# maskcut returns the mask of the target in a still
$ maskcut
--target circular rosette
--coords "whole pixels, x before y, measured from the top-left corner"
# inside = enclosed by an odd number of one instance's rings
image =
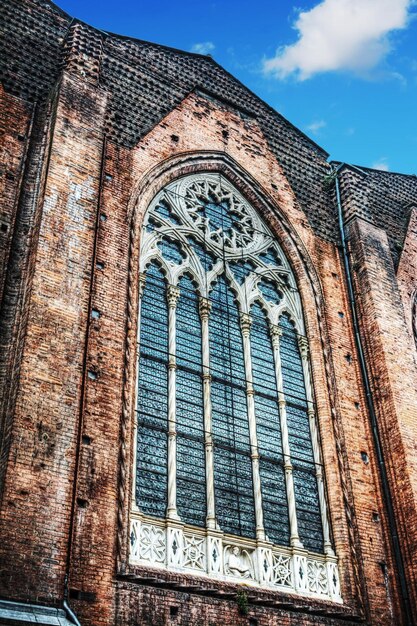
[[[203,236],[205,241],[229,253],[234,254],[253,246],[258,229],[253,213],[242,198],[227,185],[215,174],[202,179],[186,180],[180,185],[180,192],[184,200],[184,206],[189,220]]]

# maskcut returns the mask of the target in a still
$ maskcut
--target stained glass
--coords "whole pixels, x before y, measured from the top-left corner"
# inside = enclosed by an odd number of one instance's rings
[[[281,315],[279,324],[283,332],[279,341],[284,395],[286,402],[285,411],[280,414],[274,353],[269,324],[276,324],[283,305],[288,306],[301,325],[299,296],[285,255],[261,219],[230,184],[224,184],[219,175],[209,174],[191,178],[187,186],[186,178],[170,183],[151,208],[143,232],[141,269],[147,276],[141,304],[137,413],[138,418],[136,502],[143,513],[160,518],[166,517],[168,474],[167,446],[168,414],[168,365],[175,363],[174,388],[175,405],[176,485],[176,505],[179,518],[187,525],[204,527],[206,523],[206,470],[207,434],[205,430],[205,411],[212,405],[213,465],[216,521],[223,532],[248,538],[255,538],[255,505],[248,411],[248,391],[240,316],[251,311],[250,350],[264,526],[267,537],[275,544],[289,545],[290,529],[284,465],[281,420],[287,423],[298,531],[304,547],[315,552],[323,550],[323,535],[316,472],[319,461],[314,455],[310,427],[309,408],[297,333],[288,314]],[[208,298],[212,307],[208,310],[210,381],[204,383],[210,390],[210,403],[205,405],[203,392],[202,327],[199,311],[199,297]],[[168,355],[168,320],[167,285],[177,288],[179,296],[176,302],[175,354]],[[156,250],[163,267],[163,273],[154,260]],[[251,273],[261,280],[250,280]],[[177,292],[170,287],[170,297]]]
[[[238,312],[234,299],[225,279],[220,277],[211,295],[213,305],[210,320],[210,355],[212,371],[212,391],[213,431],[215,444],[214,455],[214,479],[217,519],[223,531],[248,537],[255,536],[255,519],[246,396],[246,387],[242,340]]]
[[[185,256],[184,252],[179,244],[167,238],[163,238],[159,244],[158,244],[162,254],[163,258],[176,264],[181,264]]]
[[[323,545],[322,528],[315,472],[315,467],[310,432],[303,370],[301,358],[298,346],[297,334],[291,321],[287,315],[283,315],[280,319],[280,326],[283,332],[280,342],[284,391],[287,402],[287,419],[290,445],[293,467],[294,487],[299,535],[301,540],[306,548],[315,551],[323,551]]]
[[[281,436],[274,358],[267,321],[259,304],[255,304],[252,309],[253,321],[251,331],[251,348],[257,433],[257,437],[260,457],[259,463],[260,471],[265,532],[270,540],[276,543],[285,545],[289,543],[289,528]]]
[[[141,310],[141,339],[142,345],[139,363],[138,388],[138,428],[136,498],[139,508],[146,514],[164,518],[166,510],[167,470],[167,401],[168,321],[164,279],[157,265],[152,263],[148,269]]]
[[[184,522],[204,527],[206,515],[205,457],[204,444],[204,421],[201,350],[201,325],[198,310],[198,296],[189,277],[183,277],[179,284],[181,294],[177,306],[177,320],[176,339],[177,343],[176,398],[177,454],[177,503],[178,513]]]

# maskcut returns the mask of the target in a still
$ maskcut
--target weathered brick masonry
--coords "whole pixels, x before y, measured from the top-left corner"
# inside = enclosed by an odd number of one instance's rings
[[[71,18],[47,0],[4,0],[3,11],[0,202],[1,387],[0,526],[0,598],[11,601],[61,608],[65,593],[82,624],[127,626],[256,624],[260,626],[417,623],[417,499],[417,294],[417,178],[344,165],[338,173],[358,314],[399,541],[410,608],[408,622],[397,567],[356,344],[340,244],[334,181],[326,153],[209,58],[102,32]],[[128,559],[129,519],[133,463],[133,406],[135,375],[140,231],[145,210],[157,191],[180,175],[203,171],[220,172],[243,193],[271,227],[292,265],[299,284],[310,346],[333,542],[339,561],[343,605],[250,587],[248,616],[238,611],[239,585],[131,566]]]

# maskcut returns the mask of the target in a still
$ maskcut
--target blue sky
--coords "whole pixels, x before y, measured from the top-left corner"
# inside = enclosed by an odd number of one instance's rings
[[[72,15],[98,28],[186,50],[212,54],[215,60],[330,153],[332,159],[404,173],[417,174],[417,0],[299,0],[296,6],[286,0],[138,0],[99,1],[59,0],[59,6]]]

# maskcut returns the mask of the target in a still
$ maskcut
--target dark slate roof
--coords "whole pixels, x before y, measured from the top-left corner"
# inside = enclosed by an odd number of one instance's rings
[[[326,192],[323,182],[329,171],[326,152],[209,57],[181,51],[155,44],[98,30],[72,18],[48,0],[3,0],[2,5],[5,18],[2,23],[3,48],[0,52],[0,77],[6,90],[31,102],[44,100],[59,77],[63,67],[69,67],[72,62],[84,64],[83,70],[87,76],[95,73],[98,84],[110,93],[110,101],[105,129],[110,139],[130,148],[193,90],[200,88],[247,111],[255,116],[272,150],[283,169],[312,227],[319,236],[331,241],[338,242],[338,228],[333,195]],[[374,201],[376,223],[387,229],[389,237],[395,242],[392,248],[401,244],[404,237],[407,218],[406,204],[415,193],[414,178],[368,169]],[[398,200],[391,203],[386,183]]]
[[[337,236],[337,226],[334,216],[334,208],[322,190],[322,180],[328,172],[327,153],[261,100],[209,57],[183,52],[162,46],[100,31],[71,18],[48,0],[3,0],[4,49],[0,57],[5,61],[0,74],[6,90],[32,102],[46,96],[55,83],[63,66],[68,63],[68,48],[75,45],[80,51],[100,61],[99,84],[111,93],[107,124],[108,138],[127,146],[132,146],[191,91],[199,87],[248,110],[255,116],[308,217],[313,228],[326,239],[334,240]],[[74,34],[75,24],[78,28]]]

